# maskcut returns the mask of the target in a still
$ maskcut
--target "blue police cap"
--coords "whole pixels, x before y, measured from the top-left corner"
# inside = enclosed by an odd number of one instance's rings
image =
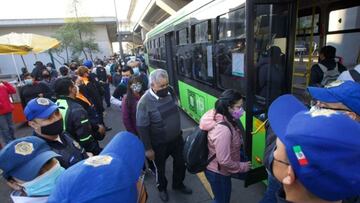
[[[93,66],[93,64],[91,60],[85,60],[83,64],[85,66],[88,68],[92,68]]]
[[[360,115],[360,84],[356,82],[352,81],[336,81],[327,86],[324,88],[312,87],[308,87],[308,90],[312,97],[320,101],[326,102],[329,103],[338,103],[338,102],[342,103],[354,112],[359,115]]]
[[[280,140],[284,143],[289,161],[295,173],[296,177],[304,186],[309,191],[315,195],[325,200],[332,201],[340,200],[360,194],[360,173],[359,175],[360,162],[356,161],[360,158],[360,124],[347,116],[331,110],[324,109],[312,111],[305,110],[295,113],[291,110],[298,108],[291,105],[284,107],[285,103],[288,101],[288,97],[281,97],[273,102],[269,109],[269,119],[270,125]],[[287,121],[282,114],[286,114],[289,118]]]
[[[44,119],[48,118],[59,108],[55,103],[50,100],[46,98],[35,98],[31,100],[30,100],[26,106],[24,110],[24,113],[28,121],[30,121],[36,118],[39,118]]]
[[[3,172],[3,175],[5,178],[14,177],[23,181],[27,182],[32,180],[38,176],[41,169],[46,162],[55,157],[60,156],[51,150],[50,148],[44,140],[35,136],[28,136],[21,138],[17,139],[7,144],[0,152],[0,168]]]
[[[137,192],[136,183],[138,180],[141,173],[145,157],[145,151],[142,142],[133,134],[125,131],[117,134],[98,156],[91,157],[76,164],[66,170],[59,178],[55,188],[48,200],[49,203],[54,202],[74,202],[78,203],[85,202],[122,202],[126,203],[131,202],[136,202],[137,198]]]

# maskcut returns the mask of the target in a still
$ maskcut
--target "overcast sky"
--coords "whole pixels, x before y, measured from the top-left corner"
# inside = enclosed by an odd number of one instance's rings
[[[22,19],[45,18],[60,18],[75,17],[75,14],[73,4],[73,0],[1,0],[0,15],[0,19]],[[111,16],[115,16],[114,0],[82,0],[78,0],[78,15],[81,16],[100,17]],[[118,18],[119,20],[128,18],[127,17],[130,1],[131,0],[115,0],[117,7]]]

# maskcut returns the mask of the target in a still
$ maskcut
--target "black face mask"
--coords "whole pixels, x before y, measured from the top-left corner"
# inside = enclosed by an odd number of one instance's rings
[[[44,78],[49,78],[50,76],[51,75],[45,74],[41,76]]]
[[[168,87],[161,89],[156,92],[156,95],[162,98],[167,96],[168,94]]]
[[[63,119],[61,119],[57,121],[48,125],[44,126],[41,127],[41,133],[47,135],[51,136],[55,136],[61,134],[63,131]]]

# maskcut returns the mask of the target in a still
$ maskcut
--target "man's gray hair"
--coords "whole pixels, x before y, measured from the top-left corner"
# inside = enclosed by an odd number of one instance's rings
[[[164,79],[168,80],[168,74],[166,70],[161,69],[157,69],[155,70],[150,73],[149,80],[149,84],[152,85],[155,83],[158,83],[160,79]]]

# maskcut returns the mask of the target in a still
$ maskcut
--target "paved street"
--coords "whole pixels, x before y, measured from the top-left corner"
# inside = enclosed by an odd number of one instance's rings
[[[193,195],[183,195],[171,190],[171,187],[168,188],[169,191],[170,203],[210,203],[212,198],[197,176],[187,173],[185,184],[193,189]],[[238,180],[233,180],[232,191],[232,203],[244,202],[245,203],[257,203],[261,198],[265,188],[264,183],[259,183],[251,186],[245,189],[243,186],[243,182]],[[113,130],[109,132],[106,138],[101,143],[103,148],[112,138],[116,133],[125,129],[122,123],[121,112],[120,110],[114,107],[109,107],[106,111],[105,121],[107,125],[113,128]],[[145,182],[149,197],[148,203],[157,203],[161,202],[156,189],[155,177],[150,175],[145,178]],[[9,196],[10,191],[3,179],[1,177],[0,184],[0,203],[11,203]],[[182,128],[185,129],[184,137],[190,133],[195,124],[192,120],[187,117],[183,112],[181,115],[181,120]],[[17,126],[16,135],[18,137],[26,136],[31,134],[31,129],[25,125]],[[168,186],[171,186],[172,169],[172,159],[169,157],[167,164],[167,169]]]

